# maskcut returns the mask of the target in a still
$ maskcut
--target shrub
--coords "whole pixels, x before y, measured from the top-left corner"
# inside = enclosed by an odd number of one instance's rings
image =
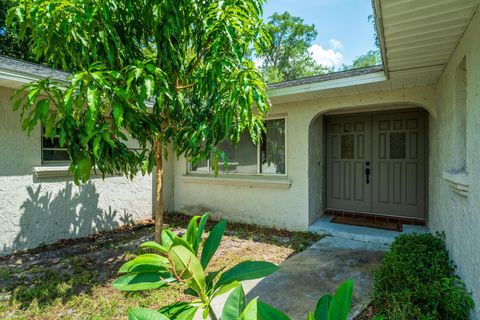
[[[448,252],[445,245],[444,234],[439,233],[435,234],[421,234],[401,235],[393,243],[390,249],[385,255],[383,262],[379,270],[374,273],[373,303],[378,312],[390,319],[447,319],[452,320],[469,319],[469,313],[473,306],[473,302],[462,281],[454,273],[456,267],[449,259]]]

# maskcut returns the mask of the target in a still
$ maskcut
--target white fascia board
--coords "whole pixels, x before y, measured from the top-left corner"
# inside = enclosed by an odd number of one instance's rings
[[[388,79],[383,71],[372,73],[367,74],[336,79],[307,84],[293,86],[284,88],[272,89],[268,92],[270,97],[275,97],[291,95],[333,89],[353,86],[356,85],[366,84],[384,81]]]
[[[44,77],[33,74],[28,73],[9,69],[0,67],[0,85],[5,87],[12,88],[18,88],[28,83],[42,79]],[[67,81],[61,79],[53,78],[55,80],[63,83],[67,83]]]

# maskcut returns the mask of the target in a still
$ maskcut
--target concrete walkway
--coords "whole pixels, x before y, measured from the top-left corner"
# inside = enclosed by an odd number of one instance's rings
[[[355,284],[351,319],[370,303],[369,294],[372,283],[372,275],[371,271],[380,265],[384,252],[388,249],[386,245],[327,236],[303,252],[283,262],[279,271],[263,279],[254,281],[247,281],[243,283],[248,300],[258,296],[260,300],[270,304],[286,313],[294,320],[305,320],[309,311],[314,309],[319,297],[325,293],[333,293],[342,282],[348,279],[353,279]],[[228,295],[224,295],[214,301],[213,308],[216,314],[220,317],[223,305]]]
[[[338,238],[342,238],[374,243],[383,244],[391,244],[395,238],[402,234],[421,233],[429,232],[428,228],[423,226],[403,225],[403,231],[399,232],[367,227],[333,223],[331,222],[332,218],[331,216],[323,216],[310,226],[309,231],[315,233],[326,234]]]

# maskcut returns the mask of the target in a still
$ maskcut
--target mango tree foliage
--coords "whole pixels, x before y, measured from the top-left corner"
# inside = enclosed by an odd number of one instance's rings
[[[246,130],[256,143],[263,128],[262,119],[269,107],[265,82],[253,63],[245,58],[252,48],[261,52],[270,44],[270,37],[261,19],[264,0],[33,0],[22,0],[8,11],[7,24],[18,39],[31,39],[29,45],[36,58],[71,73],[68,83],[61,83],[46,79],[28,84],[17,93],[15,107],[21,109],[22,127],[30,133],[39,124],[44,125],[47,138],[59,136],[61,146],[67,149],[72,161],[70,169],[74,173],[76,182],[87,182],[93,168],[104,175],[122,173],[132,178],[137,172],[150,173],[157,166],[157,237],[159,241],[163,210],[161,203],[162,162],[166,147],[171,145],[176,156],[183,155],[194,162],[213,154],[215,164],[221,152],[214,147],[225,138],[237,143],[241,133]],[[127,139],[137,140],[139,148],[134,150],[127,148]]]

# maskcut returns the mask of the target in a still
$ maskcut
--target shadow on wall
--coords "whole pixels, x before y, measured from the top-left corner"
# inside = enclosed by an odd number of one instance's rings
[[[36,187],[27,187],[28,197],[19,208],[22,212],[18,226],[19,230],[15,239],[10,247],[4,246],[3,251],[8,254],[12,252],[36,247],[63,239],[89,236],[98,232],[112,230],[124,224],[133,224],[132,216],[125,212],[122,217],[118,217],[118,212],[109,206],[108,211],[99,207],[99,195],[94,184],[90,182],[77,187],[68,181],[62,190],[49,190],[41,184]]]

